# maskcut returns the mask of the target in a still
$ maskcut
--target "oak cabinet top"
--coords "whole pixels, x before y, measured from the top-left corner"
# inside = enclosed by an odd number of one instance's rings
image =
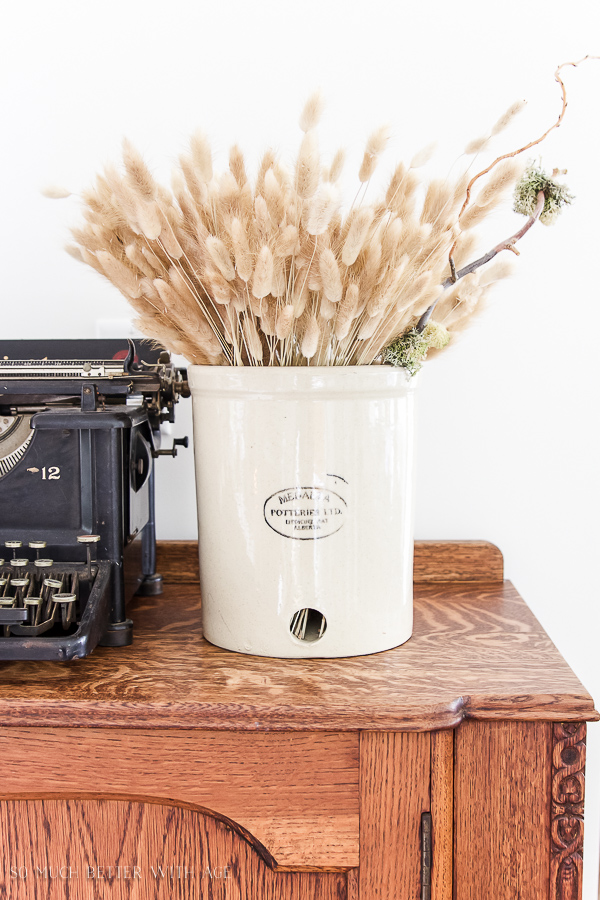
[[[161,549],[160,571],[167,576],[163,596],[135,599],[128,612],[134,620],[134,644],[124,649],[99,648],[88,658],[70,663],[36,662],[0,663],[0,725],[193,728],[251,730],[341,730],[422,731],[456,726],[463,718],[565,721],[599,719],[593,701],[509,581],[502,581],[500,551],[480,542],[426,542],[416,547],[415,624],[413,637],[401,647],[368,656],[329,660],[283,660],[239,655],[212,646],[201,637],[199,588],[193,577],[193,563],[179,568],[181,583],[173,584],[165,547]],[[187,559],[194,546],[174,541],[169,558]]]

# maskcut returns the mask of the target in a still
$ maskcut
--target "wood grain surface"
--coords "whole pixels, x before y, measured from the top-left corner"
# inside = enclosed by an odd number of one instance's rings
[[[166,806],[126,800],[45,800],[0,800],[0,839],[3,851],[0,866],[0,897],[14,900],[195,900],[344,900],[348,897],[345,873],[290,873],[273,871],[244,832],[234,824],[189,807],[176,805]]]
[[[369,656],[327,660],[279,660],[238,654],[215,647],[202,638],[198,587],[192,584],[167,586],[162,597],[136,598],[129,608],[134,622],[134,644],[125,648],[97,648],[90,657],[72,662],[0,662],[0,725],[29,725],[150,728],[167,727],[264,731],[430,730],[454,727],[465,718],[572,721],[597,720],[592,700],[514,588],[508,583],[420,584],[415,590],[415,621],[413,637],[401,647]]]
[[[357,866],[359,861],[358,735],[317,733],[232,733],[179,730],[131,730],[18,728],[0,728],[0,758],[2,762],[2,797],[35,793],[38,797],[59,794],[65,797],[101,792],[106,795],[145,796],[198,804],[236,821],[263,844],[280,866],[332,868]],[[35,782],[22,760],[35,760]]]
[[[552,724],[543,722],[464,722],[455,734],[455,853],[454,868],[455,900],[474,900],[487,897],[497,900],[546,900],[549,889],[550,852],[551,743]]]
[[[457,581],[463,582],[484,581],[503,581],[503,559],[501,551],[492,543],[481,541],[416,541],[414,551],[414,583]],[[198,546],[196,541],[160,541],[157,545],[157,570],[163,577],[167,583],[195,583],[199,581],[198,555]]]
[[[421,900],[421,863],[420,840],[421,813],[430,809],[430,734],[391,733],[385,734],[364,732],[360,739],[360,781],[361,785],[359,897],[363,900]]]
[[[432,816],[432,857],[431,900],[452,900],[453,882],[453,860],[454,770],[454,742],[455,732],[450,731],[431,732],[431,805],[430,809]]]

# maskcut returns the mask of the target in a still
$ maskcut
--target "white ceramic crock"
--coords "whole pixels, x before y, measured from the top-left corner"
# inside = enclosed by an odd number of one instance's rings
[[[232,367],[190,366],[187,372],[192,393],[199,530],[200,571],[204,635],[213,644],[238,652],[273,657],[336,657],[367,654],[394,647],[406,641],[412,633],[413,485],[413,382],[402,369],[381,366],[339,367]]]

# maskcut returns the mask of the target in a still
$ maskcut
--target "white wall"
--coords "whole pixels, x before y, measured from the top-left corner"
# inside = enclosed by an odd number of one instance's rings
[[[514,99],[525,97],[530,104],[499,149],[540,134],[557,116],[560,97],[552,76],[557,63],[598,51],[600,10],[596,2],[515,2],[489,5],[473,0],[411,4],[373,0],[357,7],[338,0],[198,3],[190,0],[106,0],[101,4],[30,0],[4,11],[0,90],[2,137],[0,144],[1,232],[0,326],[4,337],[93,337],[99,320],[129,318],[128,308],[115,290],[62,252],[69,225],[78,221],[77,200],[55,203],[40,197],[38,188],[52,181],[77,191],[86,186],[104,163],[118,159],[121,136],[128,135],[164,178],[191,131],[201,126],[210,136],[222,166],[229,144],[238,139],[253,160],[271,143],[291,162],[298,144],[297,116],[308,91],[320,84],[329,103],[320,136],[326,153],[346,144],[356,172],[363,142],[372,127],[390,121],[395,139],[382,164],[382,175],[434,139],[441,149],[428,171],[445,173],[467,141],[485,131]],[[564,72],[571,100],[564,124],[540,149],[547,167],[566,167],[577,202],[551,230],[538,226],[523,240],[514,278],[498,288],[487,312],[457,345],[426,366],[421,378],[417,536],[421,538],[485,538],[498,544],[505,554],[506,570],[584,683],[600,699],[598,584],[599,506],[598,352],[600,313],[597,278],[600,130],[598,119],[600,61]],[[159,463],[158,536],[189,539],[196,534],[191,451]],[[589,728],[589,745],[585,899],[596,897],[600,803],[600,731],[597,724]],[[190,433],[190,404],[181,403],[175,432]],[[491,239],[509,234],[500,215]]]

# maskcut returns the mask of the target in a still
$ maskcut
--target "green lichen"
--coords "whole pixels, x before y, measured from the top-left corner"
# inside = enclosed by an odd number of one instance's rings
[[[450,334],[444,326],[430,321],[421,332],[415,327],[411,328],[389,345],[383,352],[383,363],[403,367],[413,376],[420,370],[430,348],[443,349],[450,340]]]
[[[528,166],[520,180],[516,185],[514,197],[514,211],[527,216],[533,215],[535,208],[539,191],[543,191],[545,196],[544,208],[540,216],[540,221],[547,225],[553,224],[563,206],[571,204],[574,198],[566,186],[558,182],[543,171],[540,166],[533,163]]]

